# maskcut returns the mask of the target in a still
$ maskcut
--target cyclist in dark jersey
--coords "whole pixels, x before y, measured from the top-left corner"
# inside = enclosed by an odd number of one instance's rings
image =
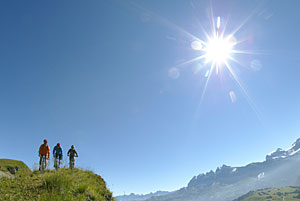
[[[68,150],[67,154],[69,157],[70,164],[70,168],[73,169],[74,167],[75,161],[75,157],[78,157],[78,155],[74,147],[74,146],[73,144],[69,150]]]

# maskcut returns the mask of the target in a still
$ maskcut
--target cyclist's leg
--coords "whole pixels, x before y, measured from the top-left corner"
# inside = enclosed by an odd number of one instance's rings
[[[47,155],[44,155],[44,158],[45,168],[46,170],[47,164]]]
[[[45,164],[44,159],[45,161],[45,155],[42,154],[40,157],[41,164],[40,165],[40,170],[44,170],[45,168]]]
[[[60,166],[62,158],[62,154],[60,154],[59,157],[59,166]]]
[[[54,159],[54,168],[58,167],[57,166],[57,159],[56,154],[53,155]]]
[[[73,160],[74,160],[71,156],[69,162],[70,169],[73,169],[73,163],[74,165]]]
[[[42,166],[42,155],[40,155],[39,165],[39,169],[41,172]]]
[[[47,156],[43,155],[42,164],[44,170],[46,167],[46,157]]]

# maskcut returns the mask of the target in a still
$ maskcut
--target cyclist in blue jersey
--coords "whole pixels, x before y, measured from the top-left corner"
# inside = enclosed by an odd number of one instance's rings
[[[55,160],[55,162],[54,167],[57,168],[57,164],[55,163],[57,163],[57,159],[59,160],[58,167],[60,167],[61,161],[63,157],[63,151],[61,145],[60,147],[60,143],[56,143],[58,144],[53,148],[53,156]]]

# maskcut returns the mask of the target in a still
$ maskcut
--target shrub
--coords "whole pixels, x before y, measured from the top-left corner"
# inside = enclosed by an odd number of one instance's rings
[[[88,187],[89,186],[85,184],[81,184],[79,185],[78,186],[76,192],[82,194],[84,194],[86,191]]]

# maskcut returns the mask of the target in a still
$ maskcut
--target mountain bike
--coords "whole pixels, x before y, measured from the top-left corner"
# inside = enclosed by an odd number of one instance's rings
[[[59,157],[58,155],[54,155],[54,168],[57,170],[60,168]]]
[[[42,173],[46,168],[46,159],[47,161],[46,155],[42,155],[40,156],[41,158],[41,163],[39,169]]]
[[[72,157],[70,157],[69,162],[69,166],[72,171],[75,167],[75,157],[78,157],[76,156]]]

